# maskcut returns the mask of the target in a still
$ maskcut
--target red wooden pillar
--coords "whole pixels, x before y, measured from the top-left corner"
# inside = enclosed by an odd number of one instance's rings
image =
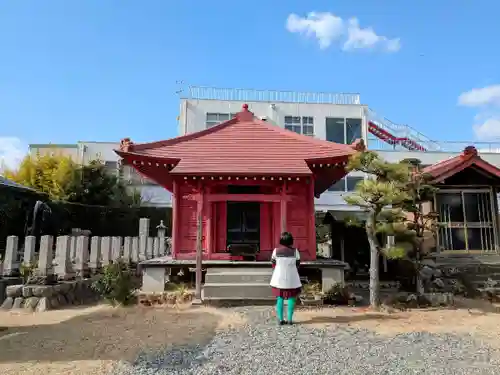
[[[173,215],[172,222],[172,258],[176,259],[177,255],[180,250],[179,248],[180,238],[180,215],[181,207],[180,209],[179,183],[174,178],[173,182],[172,205],[172,211]]]
[[[214,246],[213,235],[214,231],[213,224],[214,220],[212,220],[213,212],[213,205],[214,203],[205,198],[206,216],[206,241],[207,255],[207,259],[211,259],[214,251]],[[209,197],[211,192],[210,192],[209,188],[203,196]]]
[[[309,186],[309,190],[308,192],[310,205],[309,214],[310,219],[309,220],[309,239],[308,243],[309,248],[309,252],[313,260],[317,259],[316,258],[316,227],[315,218],[314,185],[314,178],[310,177],[308,180]]]
[[[199,180],[198,187],[197,212],[197,227],[196,250],[196,281],[195,296],[196,302],[201,302],[201,297],[202,271],[203,247],[203,209],[205,198],[203,186]]]
[[[283,183],[281,194],[280,208],[281,224],[281,231],[282,233],[286,231],[287,225],[287,186],[286,179]]]

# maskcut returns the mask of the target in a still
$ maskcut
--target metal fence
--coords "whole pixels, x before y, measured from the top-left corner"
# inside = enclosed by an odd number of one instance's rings
[[[256,102],[284,102],[308,104],[335,104],[360,105],[360,95],[357,93],[342,93],[310,92],[285,91],[269,90],[244,89],[232,88],[222,88],[198,86],[190,86],[183,98],[187,99],[206,100],[241,101]]]
[[[458,141],[431,141],[435,144],[439,145],[439,149],[430,149],[426,152],[462,152],[467,146],[473,146],[477,149],[479,153],[500,153],[500,141],[494,142]],[[369,136],[367,144],[369,149],[377,151],[409,151],[400,145],[391,145],[374,136]]]

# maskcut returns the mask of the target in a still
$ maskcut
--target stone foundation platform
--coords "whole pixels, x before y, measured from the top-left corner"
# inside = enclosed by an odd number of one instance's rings
[[[40,312],[62,308],[70,306],[93,303],[99,300],[97,293],[92,290],[91,286],[93,279],[78,280],[61,282],[55,285],[11,285],[6,287],[6,298],[1,306],[1,310],[8,310],[23,309],[34,312]]]
[[[241,261],[209,260],[202,263],[202,267],[206,272],[202,293],[203,302],[218,303],[227,302],[234,303],[240,301],[256,303],[260,301],[264,304],[274,300],[269,284],[272,272],[271,261]],[[169,277],[179,270],[194,271],[196,264],[195,260],[180,260],[172,259],[169,255],[141,262],[139,266],[142,273],[142,286],[141,291],[145,293],[165,293],[167,282],[171,282]],[[337,284],[345,285],[344,275],[347,264],[336,260],[319,259],[314,261],[301,261],[299,270],[316,270],[320,272],[322,288],[325,293]]]

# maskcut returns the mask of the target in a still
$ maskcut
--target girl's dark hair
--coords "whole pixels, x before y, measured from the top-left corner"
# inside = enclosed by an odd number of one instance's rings
[[[279,240],[280,245],[288,247],[290,247],[292,246],[294,241],[293,238],[292,234],[288,232],[283,232],[280,237],[280,242]]]

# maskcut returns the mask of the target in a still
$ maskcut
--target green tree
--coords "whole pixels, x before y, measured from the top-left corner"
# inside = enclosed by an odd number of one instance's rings
[[[113,207],[126,207],[139,206],[141,202],[141,198],[139,192],[134,189],[128,189],[126,185],[122,183],[117,173],[106,170],[105,166],[100,160],[94,160],[87,165],[79,167],[68,200],[74,202],[90,205],[97,205]]]
[[[406,231],[401,204],[411,198],[406,189],[411,173],[407,163],[390,163],[381,159],[377,153],[368,151],[358,153],[351,157],[347,167],[348,171],[357,170],[365,173],[369,176],[357,185],[353,194],[345,197],[347,203],[361,208],[366,214],[365,227],[370,248],[370,303],[373,308],[378,308],[380,303],[379,261],[380,253],[389,258],[399,258],[405,255],[405,250],[400,247],[383,247],[377,238],[376,233],[382,233],[392,235]]]
[[[40,192],[47,194],[50,199],[59,200],[64,200],[68,198],[74,185],[76,165],[70,157],[59,154],[51,155],[47,154],[41,155],[40,154],[35,156],[27,155],[23,160],[17,170],[11,170],[6,168],[4,172],[5,177],[24,186],[31,187]]]
[[[407,194],[408,198],[400,203],[399,207],[403,212],[408,214],[403,216],[403,220],[404,226],[403,230],[396,234],[398,242],[404,243],[408,243],[406,257],[413,262],[415,269],[415,276],[417,291],[422,294],[423,288],[420,277],[421,265],[421,261],[425,253],[424,243],[426,234],[431,234],[436,242],[438,226],[437,222],[438,214],[430,209],[430,203],[437,189],[431,182],[432,176],[422,173],[419,160],[414,159],[402,161],[409,165],[412,172],[404,188]]]

